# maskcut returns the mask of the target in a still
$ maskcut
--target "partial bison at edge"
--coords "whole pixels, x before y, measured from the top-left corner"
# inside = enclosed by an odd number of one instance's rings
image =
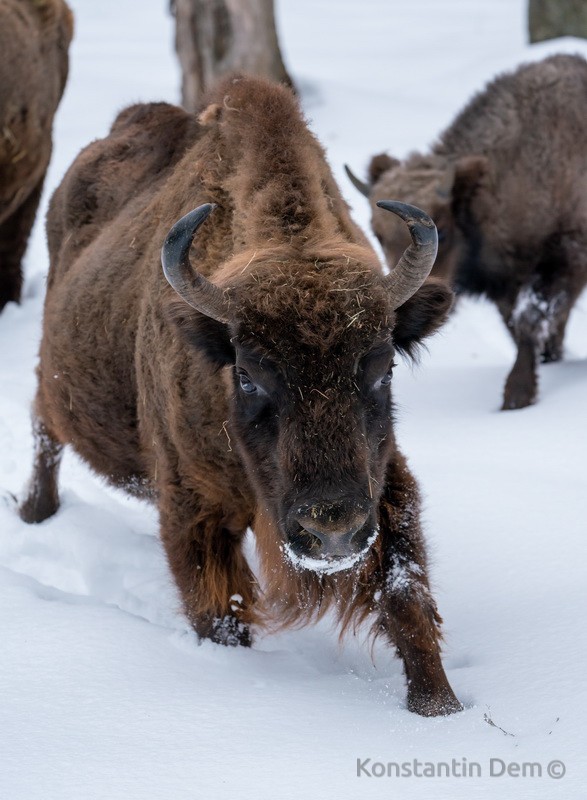
[[[377,208],[377,200],[392,196],[421,207],[434,219],[439,231],[439,254],[433,273],[450,281],[458,294],[484,295],[495,303],[517,346],[517,358],[504,387],[503,409],[523,408],[537,400],[537,361],[557,361],[562,357],[565,328],[571,309],[587,282],[587,62],[580,56],[557,55],[498,77],[476,95],[439,138],[429,154],[413,153],[403,163],[386,155],[375,156],[370,163],[368,184],[360,181],[347,169],[354,185],[371,200],[373,229],[380,241],[390,266],[406,244],[406,236],[398,224]]]
[[[66,3],[61,0],[0,0],[0,310],[10,301],[19,301],[22,287],[22,260],[34,221],[52,149],[52,130],[53,118],[64,89],[68,73],[68,49],[73,33],[73,17]]]
[[[153,498],[159,508],[161,536],[186,614],[199,635],[227,645],[250,645],[252,625],[307,623],[333,609],[343,631],[369,619],[373,632],[395,645],[406,667],[409,709],[425,715],[449,714],[461,708],[447,681],[440,659],[440,618],[429,588],[418,488],[397,445],[392,424],[391,383],[396,352],[411,354],[446,319],[453,293],[441,282],[427,279],[437,251],[436,226],[418,209],[388,201],[381,205],[402,218],[413,239],[389,276],[384,276],[376,254],[351,219],[317,141],[308,130],[291,91],[259,79],[231,77],[210,94],[198,118],[168,104],[136,105],[121,112],[107,138],[92,143],[77,157],[51,201],[47,224],[51,262],[41,345],[35,427],[36,460],[29,492],[20,509],[23,520],[37,523],[58,510],[57,474],[62,447],[69,443],[98,474],[136,494]],[[246,527],[254,529],[263,575],[262,592],[242,552]]]

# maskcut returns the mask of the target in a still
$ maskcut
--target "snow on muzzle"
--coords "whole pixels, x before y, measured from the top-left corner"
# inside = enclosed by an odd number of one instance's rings
[[[286,534],[287,539],[284,549],[288,558],[296,567],[329,574],[351,568],[366,555],[377,536],[378,532],[374,510],[364,508],[360,505],[344,503],[323,503],[298,507],[289,517]]]

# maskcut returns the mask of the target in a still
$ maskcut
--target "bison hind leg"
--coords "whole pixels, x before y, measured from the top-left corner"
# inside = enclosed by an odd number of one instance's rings
[[[558,316],[553,322],[553,330],[546,339],[543,345],[541,353],[541,359],[542,363],[551,363],[559,361],[563,359],[565,331],[570,311],[570,307],[561,310]]]
[[[33,433],[35,444],[35,457],[32,475],[28,487],[27,495],[20,506],[19,513],[22,520],[27,523],[39,523],[56,513],[59,507],[58,482],[58,473],[63,449],[63,445],[56,440],[41,420],[36,418],[33,425]]]

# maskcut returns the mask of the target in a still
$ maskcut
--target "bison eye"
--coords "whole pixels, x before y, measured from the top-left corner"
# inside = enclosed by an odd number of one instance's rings
[[[246,393],[249,394],[255,393],[257,390],[257,386],[252,382],[247,373],[243,372],[239,372],[238,375],[241,389]]]
[[[390,367],[386,373],[375,383],[374,388],[377,389],[388,386],[391,384],[393,369],[396,365],[395,363],[392,363]]]
[[[446,232],[445,230],[441,228],[437,228],[438,243],[439,245],[443,243],[446,239],[447,237]]]

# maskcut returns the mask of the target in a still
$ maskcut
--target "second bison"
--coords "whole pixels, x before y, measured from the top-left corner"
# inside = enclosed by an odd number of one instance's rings
[[[354,183],[371,200],[373,228],[391,265],[407,243],[403,228],[377,207],[377,201],[389,196],[420,206],[432,216],[439,230],[439,254],[433,273],[449,280],[458,293],[486,296],[495,303],[515,341],[518,355],[505,385],[503,409],[519,409],[535,402],[537,391],[536,362],[561,359],[565,329],[570,311],[587,282],[587,62],[579,56],[557,55],[496,78],[466,106],[427,154],[414,153],[402,162],[383,154],[371,159],[368,184],[350,175]]]
[[[73,32],[73,17],[64,0],[0,0],[0,311],[7,302],[20,300],[22,281],[21,262],[35,217],[52,149],[52,130],[53,118],[64,89],[68,72],[68,49]]]

